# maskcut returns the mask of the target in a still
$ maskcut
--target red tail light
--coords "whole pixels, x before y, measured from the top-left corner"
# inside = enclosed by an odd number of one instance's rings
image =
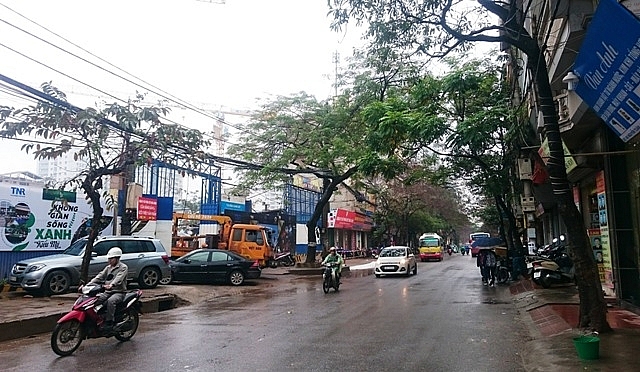
[[[251,266],[251,268],[260,268],[259,261],[256,260],[256,262],[255,260]]]
[[[169,264],[169,259],[168,255],[162,255],[161,257],[166,264]]]

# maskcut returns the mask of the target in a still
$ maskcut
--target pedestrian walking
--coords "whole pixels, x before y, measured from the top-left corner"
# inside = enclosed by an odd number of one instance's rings
[[[477,257],[477,266],[479,267],[481,272],[483,285],[495,286],[495,279],[497,263],[497,258],[495,254],[492,250],[488,249],[481,249]]]

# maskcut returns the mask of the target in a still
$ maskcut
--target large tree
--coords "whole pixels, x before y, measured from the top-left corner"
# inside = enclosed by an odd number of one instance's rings
[[[589,327],[603,333],[611,330],[606,318],[606,306],[597,268],[591,249],[584,220],[573,201],[572,191],[567,178],[564,156],[558,121],[559,117],[554,105],[547,64],[543,50],[544,39],[530,33],[527,27],[526,8],[527,2],[515,0],[478,0],[477,5],[455,0],[331,0],[329,4],[335,20],[334,27],[339,28],[349,21],[366,22],[369,26],[369,35],[376,44],[388,46],[408,55],[440,57],[474,42],[494,42],[512,46],[527,57],[527,67],[535,86],[535,92],[544,123],[544,132],[549,145],[550,155],[547,165],[559,214],[565,223],[569,237],[569,250],[574,262],[580,300],[580,327]]]
[[[85,169],[59,187],[80,188],[85,194],[88,202],[92,208],[92,221],[81,268],[81,279],[86,282],[93,244],[98,235],[106,226],[102,225],[104,210],[100,199],[108,196],[107,191],[102,194],[104,177],[124,174],[132,168],[148,164],[156,160],[196,169],[209,160],[204,151],[209,144],[208,138],[199,131],[164,122],[161,117],[167,114],[167,109],[158,107],[142,107],[133,101],[126,105],[110,104],[101,109],[90,108],[82,110],[67,103],[65,94],[48,82],[41,86],[45,95],[34,105],[18,109],[0,105],[0,137],[26,139],[23,150],[34,155],[35,159],[54,159],[67,154],[73,154],[74,160],[85,163]]]
[[[308,231],[308,245],[306,262],[311,263],[315,260],[316,248],[315,228],[322,214],[328,212],[327,208],[330,198],[340,185],[358,184],[359,180],[369,176],[378,176],[384,179],[390,179],[403,170],[413,154],[388,151],[394,145],[380,142],[380,127],[371,125],[365,118],[370,109],[375,109],[376,104],[396,94],[412,78],[419,67],[398,57],[392,49],[380,48],[365,53],[356,51],[347,71],[339,75],[337,85],[341,93],[327,100],[319,100],[303,92],[287,97],[279,97],[265,104],[252,121],[242,128],[244,132],[237,145],[230,147],[230,154],[241,158],[250,164],[242,167],[242,187],[251,187],[257,184],[267,188],[277,187],[286,182],[289,174],[310,174],[323,180],[322,194],[307,225]],[[367,201],[360,195],[356,199]]]
[[[257,185],[269,189],[276,189],[286,183],[292,174],[306,174],[324,180],[322,194],[307,225],[308,233],[308,246],[306,262],[311,263],[315,262],[316,248],[315,229],[333,194],[343,182],[361,177],[366,170],[377,172],[378,167],[384,164],[393,163],[393,159],[381,159],[367,146],[366,137],[369,130],[359,118],[360,106],[367,103],[358,99],[362,98],[346,92],[330,101],[320,101],[304,92],[287,97],[279,97],[263,106],[257,115],[242,128],[243,134],[239,142],[229,148],[229,154],[246,160],[250,165],[241,168],[241,188],[251,188]]]

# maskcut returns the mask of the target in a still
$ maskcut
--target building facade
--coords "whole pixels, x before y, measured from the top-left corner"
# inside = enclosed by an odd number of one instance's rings
[[[640,152],[638,148],[640,123],[640,22],[632,11],[640,8],[638,1],[592,0],[572,0],[550,1],[532,0],[522,2],[522,9],[526,9],[526,27],[544,48],[549,77],[560,121],[560,129],[565,148],[565,163],[568,178],[572,186],[575,204],[582,213],[599,271],[604,294],[635,310],[640,309],[640,233]],[[527,57],[515,50],[509,50],[510,60],[508,75],[518,92],[514,97],[514,105],[527,104],[530,121],[540,137],[540,146],[531,149],[518,164],[520,177],[523,182],[520,216],[529,246],[548,244],[553,238],[565,233],[564,222],[559,216],[542,163],[546,161],[546,148],[542,116],[536,95],[534,80],[526,67]],[[619,36],[610,19],[625,20],[623,37]],[[602,28],[603,20],[609,19],[608,26]],[[621,50],[628,37],[628,47]]]

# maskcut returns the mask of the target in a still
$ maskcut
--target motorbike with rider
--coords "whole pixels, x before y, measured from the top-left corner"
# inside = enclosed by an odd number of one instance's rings
[[[335,247],[331,247],[329,250],[330,253],[325,257],[321,264],[321,265],[325,267],[325,270],[323,274],[323,289],[326,294],[329,290],[332,286],[337,292],[339,287],[342,268],[344,264],[344,260],[341,255],[338,254]]]
[[[127,341],[132,338],[138,328],[141,306],[140,299],[142,295],[142,290],[126,291],[126,284],[128,267],[119,260],[123,253],[120,248],[114,247],[109,250],[107,257],[109,264],[87,284],[80,286],[79,290],[82,294],[76,301],[70,311],[57,321],[51,336],[51,346],[54,352],[61,356],[68,356],[78,349],[83,340],[89,338],[114,337],[120,341]]]

